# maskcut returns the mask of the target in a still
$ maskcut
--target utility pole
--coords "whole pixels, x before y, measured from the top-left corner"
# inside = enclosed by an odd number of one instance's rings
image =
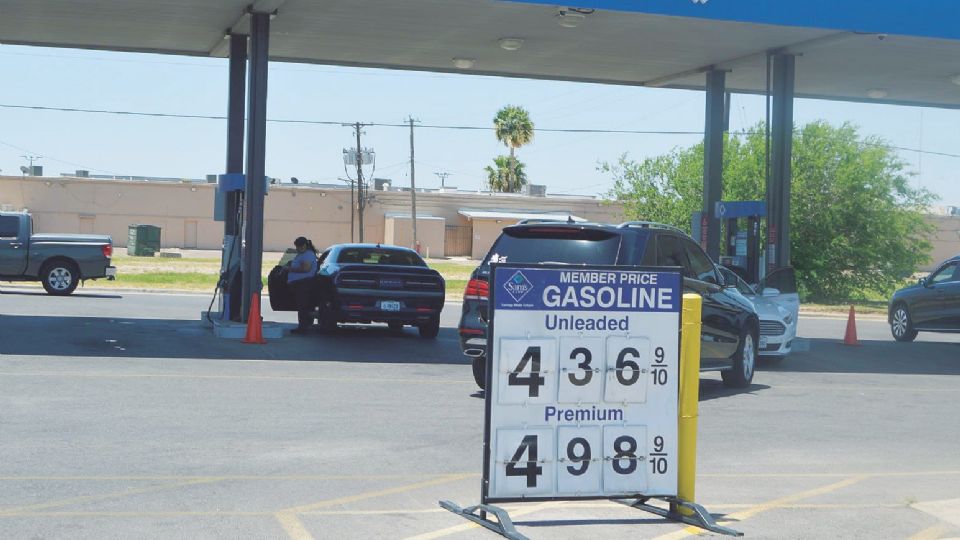
[[[414,140],[414,123],[417,121],[411,115],[407,118],[410,126],[410,169],[411,191],[412,217],[413,248],[419,252],[419,248],[417,232],[416,190],[415,181],[415,163]]]
[[[363,190],[362,162],[363,162],[361,142],[361,123],[356,121],[355,125],[357,161],[357,186],[358,208],[359,232],[359,242],[363,244],[364,238],[364,210],[365,202]]]
[[[441,182],[441,188],[445,187],[445,179],[450,176],[451,176],[451,173],[447,172],[435,172],[434,174],[440,178]]]
[[[359,242],[364,242],[364,211],[367,200],[364,187],[362,167],[366,158],[375,168],[374,154],[372,150],[362,148],[361,143],[362,128],[366,125],[359,122],[341,125],[345,127],[353,127],[356,137],[356,148],[343,149],[344,169],[351,187],[351,243],[353,239],[354,228],[353,223],[353,213],[357,210],[359,223]],[[351,164],[356,164],[356,186],[357,190],[356,201],[356,207],[354,206],[353,181],[347,168]]]
[[[29,175],[34,176],[34,161],[38,161],[38,160],[42,159],[42,156],[26,155],[21,155],[24,159],[28,160],[29,164]]]

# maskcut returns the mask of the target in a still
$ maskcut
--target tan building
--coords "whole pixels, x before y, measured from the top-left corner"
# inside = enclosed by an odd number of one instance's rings
[[[924,271],[928,271],[932,270],[943,261],[954,256],[960,255],[960,216],[927,216],[926,220],[935,227],[936,231],[930,239],[933,248],[931,254],[931,259],[925,267],[920,269]]]
[[[162,227],[162,248],[221,249],[224,223],[214,220],[215,184],[188,182],[112,180],[66,177],[20,177],[0,176],[0,207],[10,210],[27,209],[33,214],[37,232],[110,234],[116,247],[126,247],[129,224],[148,224]],[[619,204],[581,196],[535,196],[447,191],[417,193],[418,236],[421,252],[432,257],[453,256],[483,256],[502,228],[523,218],[552,214],[563,219],[570,215],[590,221],[621,222],[623,211]],[[296,236],[308,236],[318,247],[351,241],[350,190],[342,188],[304,184],[270,185],[265,205],[264,250],[279,251],[289,247]],[[370,191],[371,199],[365,211],[364,241],[412,246],[411,193],[402,191]],[[359,241],[359,233],[355,228],[354,239]]]

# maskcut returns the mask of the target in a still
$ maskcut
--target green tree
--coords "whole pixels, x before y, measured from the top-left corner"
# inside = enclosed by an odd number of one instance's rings
[[[519,191],[520,187],[515,150],[533,141],[534,133],[534,125],[530,118],[529,114],[523,107],[508,105],[499,110],[493,120],[496,138],[509,149],[510,171],[506,187],[503,191],[510,192]]]
[[[518,160],[514,160],[513,164],[514,170],[511,170],[511,161],[509,156],[501,155],[493,159],[495,166],[486,166],[484,170],[487,172],[488,184],[491,190],[497,192],[507,192],[510,187],[516,188],[513,191],[519,191],[522,186],[526,185],[527,181],[524,164]],[[512,175],[516,178],[513,182],[509,181]]]
[[[802,291],[809,300],[845,300],[867,292],[887,294],[928,259],[930,226],[923,219],[923,211],[936,199],[928,190],[911,187],[905,165],[884,141],[875,137],[861,138],[856,128],[848,123],[837,127],[821,121],[807,124],[795,132],[793,146],[793,178],[791,196],[791,264],[796,268]],[[609,196],[625,204],[626,214],[633,219],[647,219],[671,224],[689,231],[692,212],[702,208],[703,143],[684,149],[677,149],[665,155],[636,162],[623,155],[615,164],[603,163],[599,169],[612,175],[616,183]],[[758,125],[744,135],[727,137],[724,147],[724,200],[761,200],[765,198],[764,126]]]

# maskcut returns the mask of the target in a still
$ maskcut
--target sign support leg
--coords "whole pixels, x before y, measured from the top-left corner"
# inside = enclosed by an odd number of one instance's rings
[[[633,502],[617,500],[622,504],[652,513],[668,519],[699,527],[708,531],[731,536],[743,536],[743,533],[717,524],[710,513],[702,506],[695,503],[684,501],[678,498],[667,497],[658,499],[666,501],[670,504],[670,510],[646,503],[649,499],[644,498]]]
[[[506,510],[497,506],[482,504],[463,508],[451,501],[443,500],[438,502],[441,507],[468,520],[478,524],[502,536],[511,540],[529,540],[527,537],[519,533],[516,529]],[[493,515],[498,519],[494,521],[487,518],[488,513]]]

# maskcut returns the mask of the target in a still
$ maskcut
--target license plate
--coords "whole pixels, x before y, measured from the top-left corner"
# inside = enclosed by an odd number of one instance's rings
[[[767,347],[768,343],[768,337],[765,336],[761,336],[759,342],[759,347],[762,349]]]
[[[107,267],[106,270],[105,275],[108,277],[114,277],[117,275],[117,271],[116,267]]]
[[[381,301],[380,306],[381,310],[386,311],[390,311],[395,312],[400,311],[400,301]]]

